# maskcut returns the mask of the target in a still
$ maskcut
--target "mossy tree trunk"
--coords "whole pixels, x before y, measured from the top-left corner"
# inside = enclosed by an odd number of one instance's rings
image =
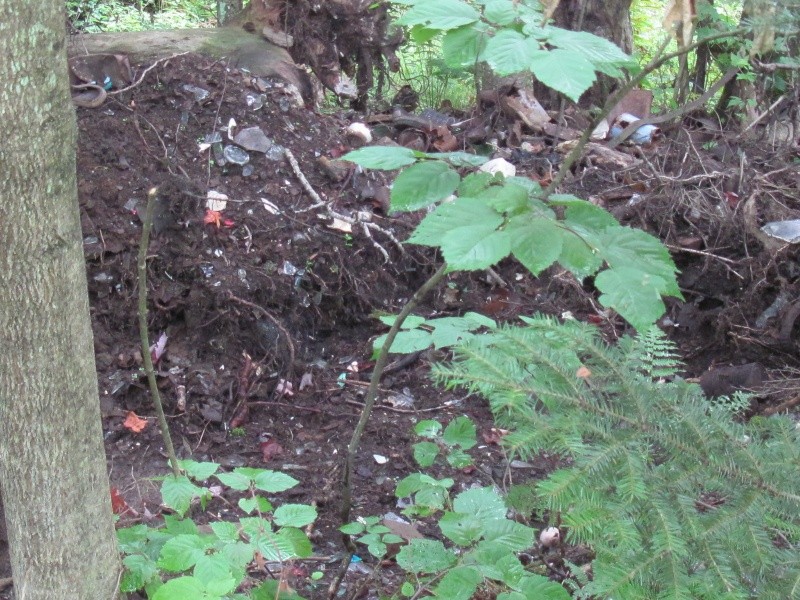
[[[115,598],[120,566],[114,531],[102,435],[76,189],[75,152],[76,133],[75,118],[68,87],[63,3],[56,0],[0,0],[0,140],[0,340],[0,474],[16,600],[107,600]]]

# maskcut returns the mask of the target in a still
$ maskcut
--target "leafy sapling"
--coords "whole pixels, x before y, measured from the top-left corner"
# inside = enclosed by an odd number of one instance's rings
[[[469,418],[462,416],[451,421],[443,431],[440,422],[433,420],[420,421],[413,429],[417,435],[429,441],[416,442],[413,446],[414,458],[421,468],[431,467],[442,450],[446,456],[447,461],[453,468],[464,468],[472,465],[472,458],[465,452],[476,445],[476,429],[474,423]]]
[[[343,526],[339,528],[341,532],[355,537],[357,543],[365,544],[369,553],[373,556],[379,559],[384,558],[388,552],[388,545],[392,544],[396,545],[402,543],[403,539],[399,536],[391,532],[389,528],[380,523],[380,518],[375,516],[358,518],[356,521]]]

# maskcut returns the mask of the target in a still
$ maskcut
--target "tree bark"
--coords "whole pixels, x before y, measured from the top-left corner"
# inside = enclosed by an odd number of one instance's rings
[[[68,86],[63,5],[56,0],[0,0],[0,104],[3,116],[0,122],[0,166],[0,354],[0,477],[16,596],[17,600],[108,600],[116,597],[120,566],[112,516],[101,425],[77,199],[75,151],[76,131],[75,118]]]

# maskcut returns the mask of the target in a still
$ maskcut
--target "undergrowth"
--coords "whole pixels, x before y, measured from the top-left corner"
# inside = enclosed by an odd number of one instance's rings
[[[453,363],[434,366],[434,377],[447,387],[463,386],[488,398],[498,426],[511,430],[505,441],[512,454],[525,458],[544,452],[560,454],[565,466],[538,484],[528,509],[557,517],[568,532],[568,542],[590,545],[596,554],[590,581],[575,594],[580,598],[647,599],[661,598],[728,599],[800,599],[800,471],[800,431],[789,418],[755,418],[747,423],[737,422],[728,407],[707,400],[698,386],[679,379],[675,349],[656,329],[636,338],[625,338],[616,346],[605,344],[594,327],[573,321],[562,324],[548,317],[535,317],[520,327],[499,327],[456,348]]]

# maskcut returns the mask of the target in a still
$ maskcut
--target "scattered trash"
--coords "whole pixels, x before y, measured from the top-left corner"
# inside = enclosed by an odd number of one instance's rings
[[[328,225],[328,228],[346,233],[352,233],[352,225],[348,222],[338,218],[334,217]]]
[[[299,391],[303,391],[305,388],[313,386],[313,378],[312,374],[307,372],[302,375],[299,386]]]
[[[205,100],[209,96],[210,92],[209,91],[191,84],[183,84],[182,89],[192,94],[196,102],[200,103]]]
[[[260,200],[265,209],[271,214],[276,215],[280,214],[280,209],[272,202],[264,198],[260,198]]]
[[[293,384],[283,379],[280,379],[275,389],[276,394],[280,397],[285,396],[290,397],[294,395],[293,388]]]
[[[800,218],[793,220],[775,221],[767,223],[760,229],[765,233],[771,237],[793,244],[800,243]]]
[[[402,392],[393,393],[388,396],[386,400],[386,403],[396,408],[410,409],[414,407],[415,399],[409,387],[404,387]]]
[[[163,331],[155,343],[150,346],[149,350],[151,355],[151,359],[154,364],[157,364],[163,355],[165,351],[168,337]]]
[[[648,144],[661,136],[661,129],[655,125],[649,124],[644,124],[635,130],[628,139],[638,145]],[[620,135],[624,129],[632,123],[642,118],[628,113],[623,113],[617,117],[610,129],[612,139]]]
[[[556,527],[548,527],[543,530],[540,534],[539,539],[540,543],[546,548],[550,548],[557,545],[560,541],[560,530]]]
[[[501,158],[496,158],[484,163],[478,170],[492,174],[501,173],[506,177],[514,177],[516,174],[516,167],[505,159]]]
[[[206,206],[209,210],[219,212],[224,210],[227,206],[227,200],[229,199],[227,195],[210,189],[207,194]]]
[[[377,454],[373,454],[373,458],[377,464],[382,465],[383,465],[389,462],[389,460],[387,457]]]
[[[224,147],[223,154],[224,158],[229,162],[240,165],[246,165],[250,160],[250,156],[245,150],[237,146],[229,145]]]
[[[254,111],[260,110],[263,107],[266,96],[263,94],[250,94],[250,93],[246,95],[245,100],[248,107],[249,108]]]
[[[353,361],[349,363],[346,370],[352,373],[358,373],[359,371],[359,366],[358,361],[354,360]]]
[[[347,373],[341,373],[337,378],[337,386],[340,388],[344,388],[347,378]]]
[[[260,127],[255,126],[243,129],[235,135],[233,142],[246,150],[255,152],[266,153],[274,143],[270,138],[266,136]]]
[[[269,160],[276,161],[282,161],[285,153],[285,149],[282,145],[274,144],[266,151],[266,156]]]

